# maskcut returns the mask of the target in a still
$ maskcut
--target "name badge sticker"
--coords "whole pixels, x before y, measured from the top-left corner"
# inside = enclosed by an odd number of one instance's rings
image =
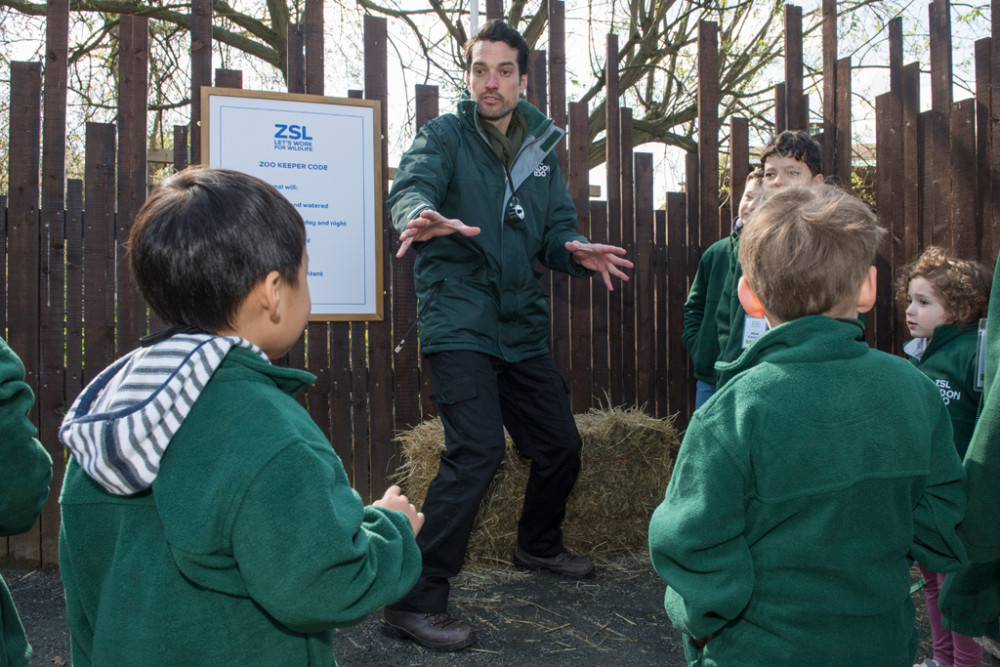
[[[769,329],[766,319],[762,317],[758,318],[746,316],[743,335],[742,349],[746,349],[758,338]]]

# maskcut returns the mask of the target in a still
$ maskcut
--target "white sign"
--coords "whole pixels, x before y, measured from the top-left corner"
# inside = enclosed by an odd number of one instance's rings
[[[270,183],[293,204],[305,220],[309,263],[309,284],[312,300],[312,320],[382,320],[382,199],[380,121],[379,102],[373,101],[202,87],[202,159],[209,167],[231,169],[250,174]]]

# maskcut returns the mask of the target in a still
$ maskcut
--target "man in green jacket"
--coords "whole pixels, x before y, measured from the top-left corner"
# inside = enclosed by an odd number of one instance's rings
[[[631,268],[622,248],[588,243],[577,231],[577,216],[552,148],[565,133],[519,96],[526,90],[528,47],[520,33],[501,21],[491,21],[466,45],[467,82],[472,98],[460,101],[457,111],[426,123],[402,158],[388,200],[394,225],[400,232],[400,257],[412,246],[416,253],[414,276],[419,302],[421,352],[430,360],[436,405],[445,429],[446,448],[422,509],[427,521],[419,537],[424,566],[419,582],[404,600],[383,610],[387,633],[439,650],[458,650],[474,642],[472,629],[448,613],[449,578],[459,573],[479,504],[504,455],[504,426],[522,454],[532,459],[514,561],[520,567],[549,570],[574,579],[592,575],[593,564],[564,550],[560,534],[566,501],[579,473],[581,443],[569,405],[566,387],[548,352],[549,309],[534,267],[536,259],[547,267],[581,277],[598,271],[612,290],[610,276],[627,279],[619,267]]]
[[[38,517],[47,499],[52,475],[52,459],[35,437],[36,429],[27,416],[34,402],[33,393],[24,380],[25,372],[24,365],[14,351],[0,338],[0,536],[16,535],[28,531]],[[0,577],[0,666],[19,667],[27,664],[32,652],[13,601],[2,577]]]

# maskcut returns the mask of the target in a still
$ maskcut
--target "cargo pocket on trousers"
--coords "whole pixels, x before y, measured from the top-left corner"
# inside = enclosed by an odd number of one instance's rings
[[[462,375],[457,375],[448,379],[444,387],[435,386],[434,391],[430,397],[435,404],[448,405],[453,405],[474,398],[478,395],[478,391],[474,376],[470,374],[464,374]]]

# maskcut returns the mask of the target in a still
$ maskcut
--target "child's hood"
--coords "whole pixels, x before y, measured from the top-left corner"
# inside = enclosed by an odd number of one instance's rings
[[[262,351],[247,340],[236,337],[221,337],[204,334],[180,334],[131,352],[110,366],[91,382],[76,400],[67,414],[60,429],[60,438],[89,477],[110,493],[124,496],[147,490],[156,478],[164,452],[215,371],[232,348],[236,346],[252,349],[266,359]]]

